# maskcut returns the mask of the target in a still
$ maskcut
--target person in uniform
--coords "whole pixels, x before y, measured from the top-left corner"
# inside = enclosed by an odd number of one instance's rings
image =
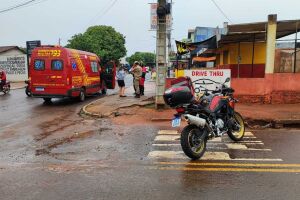
[[[133,80],[135,91],[135,98],[140,98],[140,89],[139,87],[140,79],[142,75],[142,69],[140,65],[139,66],[139,62],[135,61],[133,66],[131,72],[133,75]]]

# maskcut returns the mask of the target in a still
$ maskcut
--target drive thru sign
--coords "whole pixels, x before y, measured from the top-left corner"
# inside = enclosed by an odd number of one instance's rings
[[[184,75],[190,77],[193,82],[193,85],[195,89],[195,93],[203,93],[206,87],[209,91],[211,91],[215,90],[217,86],[219,86],[218,82],[219,83],[224,83],[226,79],[226,78],[231,77],[231,70],[229,69],[216,69],[214,70],[184,70]],[[230,86],[230,82],[229,82],[225,85]]]

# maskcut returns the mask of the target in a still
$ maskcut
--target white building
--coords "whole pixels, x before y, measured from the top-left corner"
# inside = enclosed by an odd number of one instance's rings
[[[23,81],[27,79],[28,78],[27,57],[26,53],[18,47],[16,46],[3,46],[1,47],[0,48],[0,70],[2,70],[6,72],[8,81]]]

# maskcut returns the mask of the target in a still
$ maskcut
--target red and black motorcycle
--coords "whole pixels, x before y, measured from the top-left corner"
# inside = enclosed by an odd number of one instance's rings
[[[10,92],[11,85],[10,87],[10,82],[9,81],[5,81],[7,82],[3,85],[2,89],[0,86],[0,92],[4,92],[2,93],[7,94]]]
[[[225,133],[234,141],[239,141],[243,139],[245,130],[244,120],[240,114],[234,110],[234,106],[237,101],[233,96],[234,90],[231,88],[226,86],[226,83],[230,81],[230,78],[226,79],[225,83],[219,84],[221,86],[211,92],[205,91],[204,95],[199,100],[195,100],[193,84],[189,77],[182,78],[179,78],[177,82],[165,92],[164,99],[167,104],[176,109],[177,113],[172,122],[172,126],[175,127],[180,126],[182,116],[187,121],[188,125],[184,127],[181,133],[181,146],[185,154],[192,159],[199,159],[205,154],[207,140],[217,137],[221,137]]]

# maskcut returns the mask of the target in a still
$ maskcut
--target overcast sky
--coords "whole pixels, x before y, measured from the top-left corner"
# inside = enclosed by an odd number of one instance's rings
[[[149,31],[150,23],[150,7],[148,3],[157,2],[153,0],[112,0],[37,0],[42,2],[41,3],[4,13],[0,13],[0,46],[11,45],[25,46],[25,42],[29,40],[41,40],[43,44],[58,44],[58,38],[62,38],[62,44],[65,45],[72,35],[84,32],[89,26],[96,25],[110,25],[126,36],[126,45],[129,56],[137,51],[147,51],[154,52],[155,48],[155,32]],[[300,19],[300,0],[215,0],[227,16],[234,24],[262,21],[266,21],[268,14],[278,14],[278,20],[296,19]],[[174,45],[174,40],[180,40],[187,37],[187,32],[189,28],[194,28],[197,26],[222,27],[224,21],[228,21],[215,6],[211,0],[173,0],[173,17],[174,19],[172,36]],[[25,0],[0,0],[0,11],[12,6],[27,1]]]

